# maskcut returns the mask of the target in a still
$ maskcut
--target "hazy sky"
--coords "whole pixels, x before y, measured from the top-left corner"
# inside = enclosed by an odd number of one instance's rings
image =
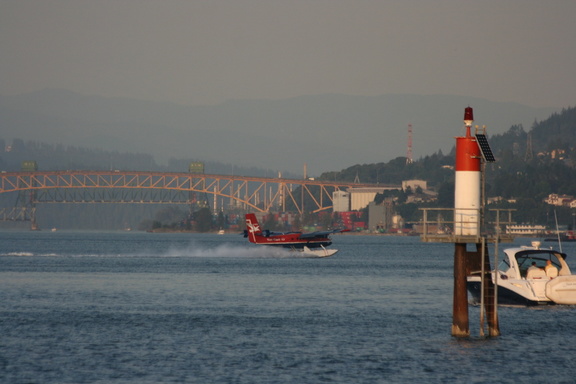
[[[6,95],[29,92],[49,87],[66,89],[86,94],[125,97],[188,104],[214,104],[230,99],[274,99],[313,94],[334,93],[361,95],[376,95],[392,93],[449,94],[484,97],[494,101],[513,101],[536,107],[563,107],[576,105],[576,0],[504,0],[374,0],[0,0],[0,93]]]

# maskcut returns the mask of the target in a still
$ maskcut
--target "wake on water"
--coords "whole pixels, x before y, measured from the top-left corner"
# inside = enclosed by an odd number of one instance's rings
[[[150,249],[146,249],[127,254],[87,253],[76,252],[76,253],[62,254],[51,252],[44,253],[40,252],[26,251],[0,253],[0,257],[59,257],[63,256],[72,257],[166,257],[183,258],[187,257],[204,258],[308,258],[313,256],[300,252],[295,252],[282,248],[263,246],[244,246],[224,243],[212,248],[200,245],[194,242],[184,246],[170,246],[167,250],[160,252]]]
[[[228,244],[222,244],[213,248],[203,247],[192,243],[186,247],[181,248],[177,247],[171,247],[166,253],[160,256],[169,257],[213,257],[220,258],[224,257],[241,258],[305,258],[311,256],[300,252],[294,252],[280,247],[258,246],[243,246]]]

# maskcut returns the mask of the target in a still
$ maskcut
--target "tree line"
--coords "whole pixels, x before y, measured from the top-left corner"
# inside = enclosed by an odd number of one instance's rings
[[[567,108],[543,121],[535,121],[528,132],[520,125],[514,125],[505,133],[489,136],[489,142],[497,161],[486,166],[486,196],[499,197],[502,199],[489,207],[516,209],[514,216],[515,222],[551,225],[556,213],[561,223],[572,225],[576,214],[569,207],[556,207],[545,204],[544,199],[552,193],[576,196],[576,108]],[[318,179],[329,181],[353,181],[357,179],[364,183],[391,184],[400,184],[403,180],[418,179],[426,180],[429,188],[437,192],[437,201],[417,204],[406,202],[406,191],[396,192],[396,210],[408,221],[416,221],[420,219],[419,207],[453,207],[454,179],[454,147],[447,155],[439,151],[408,163],[405,157],[399,157],[386,162],[371,164],[354,165],[340,171],[323,173]],[[170,159],[167,165],[158,165],[150,155],[123,153],[14,139],[10,143],[0,137],[0,169],[4,171],[19,171],[22,161],[36,160],[41,170],[84,169],[112,169],[186,172],[189,163],[199,159]],[[109,211],[115,227],[127,225],[134,226],[143,222],[148,226],[182,225],[185,219],[158,219],[154,216],[164,208],[139,208],[139,222],[135,224],[125,207]],[[226,174],[234,173],[249,176],[270,176],[276,172],[254,168],[244,168],[227,164],[206,162],[206,172]],[[90,219],[80,216],[81,225],[97,221],[100,228],[112,225],[106,218],[97,218],[102,211],[98,209]],[[326,219],[310,214],[300,218],[303,224]],[[209,221],[212,229],[218,226],[219,217],[211,217]],[[51,215],[69,216],[61,209],[53,209]],[[190,215],[185,207],[179,215]],[[305,206],[312,206],[312,201],[304,201]],[[204,217],[205,212],[200,212],[196,217]],[[199,229],[205,230],[207,224],[203,224]]]
[[[535,121],[528,132],[520,125],[514,125],[505,133],[489,136],[489,142],[496,159],[495,163],[488,164],[486,168],[486,197],[501,197],[500,201],[492,203],[488,208],[504,208],[515,209],[514,220],[519,223],[553,225],[555,212],[561,222],[572,227],[576,212],[568,207],[554,207],[543,201],[551,193],[570,195],[576,197],[576,108],[567,108],[543,121]],[[405,157],[399,157],[386,163],[355,165],[337,172],[326,172],[319,177],[323,180],[352,181],[357,178],[366,183],[399,184],[402,180],[419,179],[426,180],[429,188],[437,192],[439,196],[435,202],[416,204],[406,204],[404,199],[396,197],[396,209],[407,221],[417,221],[420,217],[419,207],[454,207],[454,177],[455,147],[446,156],[441,151],[421,158],[411,163],[407,162]]]

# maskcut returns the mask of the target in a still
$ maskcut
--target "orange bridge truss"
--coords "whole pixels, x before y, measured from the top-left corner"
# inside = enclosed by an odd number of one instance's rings
[[[304,210],[304,202],[313,203],[312,213],[329,209],[333,207],[332,192],[353,187],[385,187],[384,185],[308,180],[201,174],[135,171],[23,171],[0,173],[0,194],[16,193],[21,201],[20,206],[0,209],[0,220],[23,220],[27,209],[34,208],[37,203],[164,203],[191,204],[199,200],[199,196],[206,198],[210,195],[212,201],[208,201],[214,211],[233,206],[253,211],[266,212],[275,209],[286,211],[287,203],[301,214]]]

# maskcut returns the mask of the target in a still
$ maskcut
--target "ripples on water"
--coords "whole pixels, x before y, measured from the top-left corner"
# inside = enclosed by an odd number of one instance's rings
[[[294,254],[250,247],[241,236],[130,233],[2,232],[0,255],[0,383],[181,383],[332,383],[419,382],[458,383],[575,382],[576,310],[572,307],[521,308],[507,307],[499,308],[502,337],[487,339],[478,338],[479,308],[470,307],[471,339],[455,339],[450,336],[452,301],[452,245],[423,244],[416,238],[361,236],[334,236],[334,246],[341,251],[328,259],[296,258]],[[565,244],[564,249],[572,258],[576,256]]]

